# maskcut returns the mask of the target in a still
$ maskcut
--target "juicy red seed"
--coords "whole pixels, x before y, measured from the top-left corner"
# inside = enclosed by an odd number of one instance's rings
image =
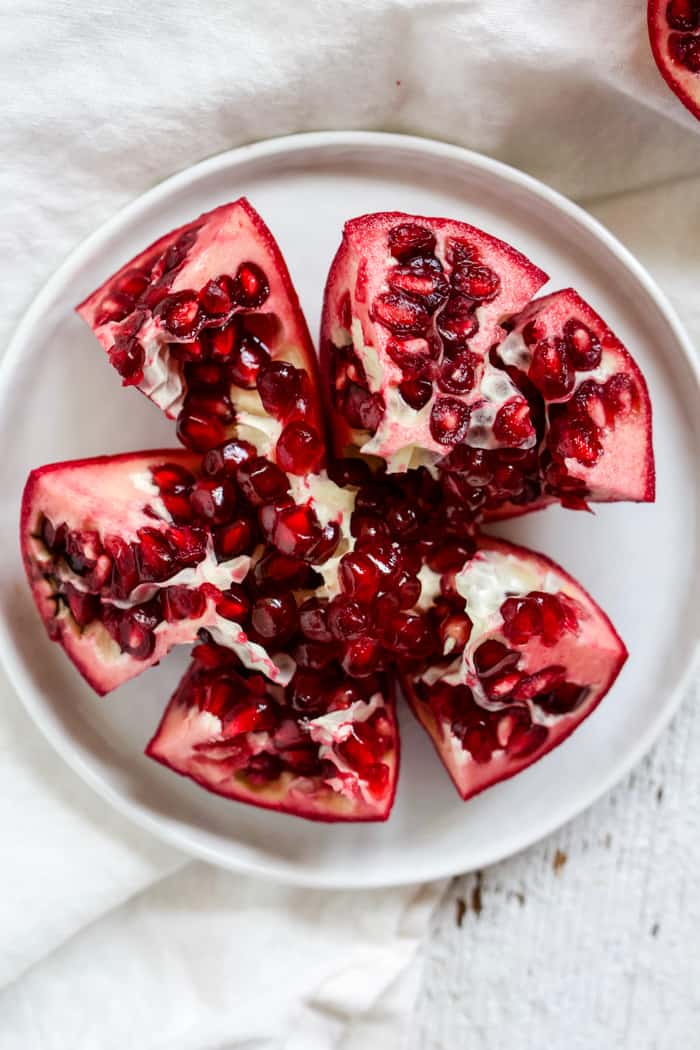
[[[225,731],[232,736],[253,732],[269,731],[275,729],[276,721],[274,709],[269,703],[253,695],[245,700],[232,704],[226,713],[225,722]]]
[[[673,29],[684,31],[690,31],[697,28],[700,20],[700,8],[696,0],[670,0],[666,9],[666,16],[669,26]]]
[[[462,346],[477,332],[479,326],[475,312],[475,302],[463,295],[452,293],[445,307],[437,317],[437,331],[448,346]]]
[[[110,349],[108,354],[110,363],[122,378],[124,386],[137,385],[143,380],[143,367],[145,359],[145,352],[143,346],[135,337],[122,340],[118,338]]]
[[[187,384],[189,390],[199,390],[203,388],[223,387],[225,383],[225,372],[223,366],[213,361],[196,361],[185,364],[185,376]]]
[[[473,760],[478,764],[487,764],[491,759],[493,751],[497,746],[497,742],[491,730],[486,725],[465,725],[458,721],[453,724],[453,733],[460,738],[463,748],[471,754]]]
[[[323,456],[323,444],[317,430],[312,427],[300,422],[291,422],[283,430],[277,443],[276,450],[276,459],[282,469],[290,473],[301,475],[315,472]]]
[[[350,292],[346,291],[342,296],[338,304],[337,315],[339,321],[342,327],[349,331],[352,323],[352,307],[351,303]]]
[[[113,290],[135,299],[139,298],[147,288],[150,282],[149,276],[144,271],[137,268],[130,268],[123,273],[113,285]]]
[[[415,536],[418,527],[420,523],[417,511],[414,507],[405,504],[393,507],[389,511],[387,517],[387,522],[390,534],[402,537]]]
[[[154,484],[162,491],[177,491],[181,485],[185,487],[192,485],[195,479],[193,474],[183,466],[173,463],[165,463],[151,468],[151,473]]]
[[[512,598],[507,599],[502,603],[500,611],[504,621],[503,628],[504,635],[512,642],[519,645],[524,644],[533,637],[541,635],[543,628],[542,612],[539,604],[528,597],[522,598]]]
[[[444,651],[448,654],[462,652],[470,637],[473,625],[471,619],[466,615],[455,614],[447,617],[440,623],[439,632]]]
[[[554,665],[524,677],[518,684],[513,695],[515,700],[531,700],[540,694],[547,693],[555,687],[563,682],[566,676],[566,667]]]
[[[174,586],[168,588],[164,588],[162,592],[162,602],[164,615],[167,622],[173,622],[191,618],[200,618],[206,610],[206,597],[201,591],[184,586]]]
[[[384,537],[388,537],[388,527],[385,521],[373,514],[358,513],[354,511],[351,518],[350,530],[352,536],[358,539],[363,538],[371,539]]]
[[[529,729],[524,731],[516,730],[511,736],[508,742],[507,751],[510,757],[515,758],[523,758],[528,757],[541,748],[547,739],[548,735],[548,730],[543,725],[534,725]]]
[[[330,521],[322,527],[320,535],[304,557],[314,565],[321,564],[333,555],[340,541],[341,533],[339,523]]]
[[[200,292],[198,297],[200,305],[207,314],[213,317],[222,317],[228,314],[232,308],[232,303],[229,288],[229,280],[225,275],[209,281]]]
[[[98,326],[113,322],[118,322],[122,320],[132,312],[134,308],[134,301],[131,296],[120,292],[115,292],[110,294],[101,302],[99,310],[95,318],[95,325]]]
[[[351,552],[342,557],[338,571],[339,581],[344,593],[363,604],[369,604],[379,591],[380,581],[380,574],[374,562],[363,553]]]
[[[233,439],[216,448],[210,449],[203,458],[202,465],[203,474],[214,477],[220,476],[234,477],[240,465],[257,456],[257,451],[254,445],[244,440]]]
[[[191,527],[172,527],[167,534],[167,538],[172,548],[176,553],[177,560],[184,566],[194,566],[204,559],[206,555],[207,536],[205,531],[200,528]]]
[[[507,672],[485,678],[484,687],[488,697],[492,700],[502,700],[511,696],[520,683],[523,677],[519,672]]]
[[[172,489],[161,494],[162,501],[172,520],[181,523],[186,523],[191,521],[195,515],[190,500],[190,491],[188,486],[182,485],[177,485]]]
[[[316,776],[320,774],[322,768],[321,763],[318,757],[318,750],[315,746],[284,750],[279,754],[286,767],[296,774],[302,776]]]
[[[337,485],[342,487],[351,486],[359,487],[371,480],[371,469],[364,460],[355,458],[341,458],[330,463],[327,470],[329,478]]]
[[[356,542],[356,551],[365,554],[374,564],[378,570],[383,580],[383,588],[389,580],[395,579],[403,564],[402,549],[398,544],[383,538],[377,538],[362,536]]]
[[[284,595],[264,597],[257,599],[252,608],[251,621],[253,628],[260,637],[267,640],[278,640],[291,634],[296,628],[298,624],[298,616],[296,603],[291,595]]]
[[[389,766],[383,762],[378,762],[364,768],[363,775],[368,784],[368,788],[373,797],[378,800],[385,797],[389,788],[390,778],[390,773]]]
[[[138,622],[133,613],[125,613],[119,623],[117,640],[122,650],[137,659],[146,659],[151,656],[155,648],[155,637],[151,629]]]
[[[182,410],[177,419],[176,430],[179,440],[187,447],[196,452],[205,452],[223,442],[225,435],[224,427],[220,419],[195,412],[189,413]]]
[[[267,591],[271,589],[278,590],[280,585],[290,589],[299,589],[307,585],[309,574],[309,567],[303,560],[287,555],[275,550],[270,550],[256,564],[254,570],[254,581],[259,588]]]
[[[238,585],[233,584],[227,590],[222,592],[216,603],[216,610],[219,615],[229,620],[239,623],[244,622],[250,610],[250,602],[243,589]]]
[[[619,373],[607,380],[604,387],[604,397],[613,414],[625,414],[638,408],[639,402],[639,391],[631,376]]]
[[[535,438],[535,432],[532,424],[529,404],[525,399],[515,398],[503,404],[496,415],[493,425],[493,432],[496,439],[506,445],[519,446]]]
[[[384,414],[385,406],[382,396],[378,393],[372,394],[352,381],[347,387],[344,396],[342,406],[343,412],[350,425],[357,428],[364,429],[374,433],[378,427]]]
[[[437,400],[433,406],[430,419],[430,432],[436,442],[443,444],[450,444],[463,441],[466,437],[469,427],[470,412],[466,405],[457,399],[450,397],[445,397]]]
[[[342,596],[338,596],[331,601],[328,608],[328,626],[333,636],[339,640],[344,641],[358,637],[366,632],[368,625],[367,614],[357,602]]]
[[[371,765],[384,755],[388,742],[385,737],[378,733],[366,722],[357,722],[353,724],[352,731],[338,747],[339,752],[360,770]]]
[[[426,339],[405,339],[405,340],[390,338],[387,342],[386,350],[389,356],[401,369],[406,378],[418,377],[427,369],[432,359],[430,345]]]
[[[241,264],[238,269],[231,288],[232,297],[238,305],[247,308],[253,308],[262,305],[268,297],[270,289],[266,276],[262,269],[253,262],[248,261]]]
[[[107,535],[104,541],[105,548],[113,560],[114,565],[113,572],[113,586],[121,597],[126,597],[138,582],[138,576],[136,565],[135,545],[130,545],[119,536]]]
[[[394,292],[402,293],[421,300],[422,305],[432,314],[445,300],[449,293],[449,285],[443,273],[441,264],[433,257],[419,257],[411,260],[408,265],[391,268],[387,273],[387,283]]]
[[[500,277],[490,267],[469,263],[465,265],[460,265],[454,269],[452,276],[452,282],[457,291],[468,298],[479,301],[492,301],[500,291],[501,284]]]
[[[251,782],[261,784],[270,782],[277,779],[282,773],[284,768],[281,758],[277,755],[266,752],[262,752],[251,757],[244,771],[246,776]]]
[[[271,540],[279,550],[286,554],[302,557],[306,555],[319,536],[319,524],[317,516],[309,505],[293,505],[279,509],[271,505],[266,506],[261,513],[261,523]]]
[[[215,530],[214,535],[215,549],[220,560],[230,560],[251,550],[253,533],[250,523],[244,519],[239,519]]]
[[[195,513],[211,524],[220,525],[230,519],[236,504],[236,490],[232,483],[224,479],[220,480],[207,478],[201,478],[193,487],[190,496],[190,503]]]
[[[465,394],[474,387],[475,379],[475,367],[477,360],[475,356],[468,351],[463,351],[453,358],[444,360],[438,378],[438,385],[442,391],[457,394]]]
[[[602,352],[600,342],[594,333],[583,323],[573,318],[569,318],[566,322],[563,331],[564,339],[572,364],[576,370],[591,370],[597,368],[602,358]]]
[[[233,406],[228,393],[211,388],[209,390],[203,391],[190,392],[185,399],[182,410],[182,414],[197,415],[201,417],[217,418],[223,425],[232,422],[235,417]]]
[[[298,669],[291,681],[288,694],[291,706],[295,711],[305,714],[316,714],[325,708],[326,704],[323,687],[323,680],[316,672],[303,669]]]
[[[175,573],[178,567],[176,563],[174,553],[165,535],[152,528],[145,527],[138,530],[139,542],[136,551],[138,568],[141,579],[145,581],[160,581]]]
[[[393,593],[395,593],[398,599],[400,609],[405,610],[413,608],[420,597],[422,586],[418,578],[414,575],[406,571],[401,571],[393,585]]]
[[[277,418],[281,418],[291,411],[301,390],[304,373],[299,369],[287,362],[281,361],[273,361],[260,370],[257,377],[257,388],[265,410]]]
[[[459,570],[472,558],[475,552],[475,544],[467,538],[460,541],[456,540],[446,541],[427,557],[427,564],[434,572],[442,574],[454,570]]]
[[[423,657],[433,649],[435,641],[428,626],[421,616],[404,613],[397,613],[389,623],[384,627],[382,632],[386,645],[399,656],[418,657]]]
[[[552,341],[544,339],[535,344],[528,373],[529,378],[546,399],[557,399],[566,397],[573,389],[575,382],[575,373],[571,365],[567,348],[563,340],[557,339]]]
[[[434,251],[436,244],[436,238],[430,229],[413,223],[405,223],[393,227],[388,233],[388,243],[391,254],[401,262],[416,255],[428,254]]]
[[[212,357],[218,361],[228,361],[231,356],[239,344],[239,332],[237,326],[233,324],[230,324],[225,327],[212,332],[207,333],[209,351]]]
[[[556,451],[557,455],[563,459],[571,458],[585,466],[590,467],[596,464],[603,452],[603,447],[600,441],[598,428],[590,422],[585,420],[569,420],[565,416],[555,420],[551,427],[548,442],[549,447]]]
[[[257,506],[270,502],[282,496],[289,490],[290,484],[286,474],[275,464],[261,456],[256,456],[242,463],[238,468],[236,475],[238,483],[248,501]]]
[[[587,686],[582,686],[578,684],[564,681],[555,686],[552,690],[544,694],[537,695],[533,701],[548,714],[569,714],[578,708],[588,696],[589,690]]]
[[[255,389],[258,376],[262,368],[270,362],[270,356],[266,348],[261,341],[252,336],[245,336],[230,358],[229,371],[231,382],[244,389]]]
[[[156,312],[169,332],[178,337],[192,336],[198,326],[201,314],[195,291],[186,290],[169,295],[158,305]]]
[[[520,658],[518,653],[511,650],[501,643],[494,639],[488,639],[477,648],[474,654],[474,665],[479,676],[485,678],[502,672],[507,669],[516,666]]]
[[[365,636],[352,641],[347,644],[341,663],[346,673],[353,677],[365,677],[374,673],[379,666],[382,654],[382,647],[376,639]]]
[[[373,318],[396,335],[414,335],[418,336],[424,333],[430,323],[430,314],[424,306],[401,293],[383,293],[375,299],[373,307]]]
[[[216,645],[212,643],[204,643],[193,648],[192,653],[193,659],[203,666],[209,669],[216,669],[229,663],[233,657],[232,651]]]
[[[423,378],[404,380],[399,386],[399,392],[404,401],[417,411],[424,407],[431,399],[433,392],[433,386],[430,380]]]
[[[312,641],[327,643],[333,641],[333,636],[328,625],[327,617],[328,603],[326,599],[309,598],[299,609],[300,626],[303,634]]]
[[[96,595],[81,591],[66,581],[64,585],[64,595],[73,618],[80,627],[86,626],[97,618],[99,614],[100,600]]]

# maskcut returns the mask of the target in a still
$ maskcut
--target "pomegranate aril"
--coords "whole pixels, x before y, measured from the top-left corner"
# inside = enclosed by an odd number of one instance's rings
[[[207,390],[213,387],[222,388],[226,382],[226,373],[222,364],[210,360],[208,361],[201,361],[187,362],[184,367],[185,377],[189,391],[195,391]]]
[[[289,490],[290,484],[286,474],[275,464],[260,455],[242,463],[237,469],[236,478],[243,493],[250,503],[257,506],[270,502],[282,496]]]
[[[445,573],[451,570],[460,570],[473,556],[476,549],[475,544],[468,538],[461,540],[450,540],[444,543],[428,556],[427,563],[430,569],[437,573]]]
[[[172,335],[181,338],[191,337],[196,333],[201,317],[201,313],[195,291],[187,290],[171,294],[162,300],[153,313],[161,319],[162,323]]]
[[[556,418],[552,421],[548,438],[548,447],[562,459],[574,459],[583,466],[592,467],[597,463],[603,452],[603,447],[599,439],[597,426],[586,420],[570,419],[566,416]]]
[[[387,283],[393,291],[418,299],[431,315],[446,299],[449,293],[449,285],[443,273],[441,264],[436,258],[428,256],[414,258],[406,265],[391,268],[387,274]]]
[[[566,397],[573,389],[575,382],[575,373],[570,361],[567,347],[564,341],[560,339],[551,340],[543,339],[535,344],[528,373],[529,378],[547,400],[554,400]]]
[[[599,366],[602,358],[602,351],[600,343],[596,335],[584,323],[570,317],[566,322],[563,330],[564,340],[573,366],[576,370],[587,371],[593,370]]]
[[[330,642],[334,639],[328,626],[327,615],[328,603],[327,599],[310,598],[301,605],[299,613],[300,628],[305,637],[318,642]]]
[[[151,474],[154,484],[163,491],[174,491],[180,486],[188,486],[194,483],[195,479],[193,474],[190,471],[178,464],[170,463],[165,463],[151,468]]]
[[[85,627],[99,617],[100,599],[96,595],[79,590],[67,581],[64,585],[64,595],[74,620],[81,627]]]
[[[338,575],[340,584],[344,592],[364,605],[370,603],[378,593],[380,584],[380,573],[374,562],[364,554],[356,552],[352,552],[343,556],[339,564]]]
[[[263,784],[277,779],[283,771],[283,763],[279,756],[265,752],[261,752],[251,758],[244,772],[246,777],[254,784]]]
[[[355,548],[357,552],[365,554],[374,564],[382,578],[382,588],[386,587],[387,583],[395,578],[403,566],[402,548],[396,543],[382,537],[376,538],[364,535],[358,538]]]
[[[368,618],[366,612],[358,602],[342,596],[338,596],[331,601],[328,608],[327,619],[329,628],[334,638],[344,641],[356,638],[365,633],[368,627]]]
[[[259,266],[252,262],[245,262],[240,265],[230,288],[231,295],[236,304],[244,308],[253,308],[261,306],[269,296],[269,285],[266,275]]]
[[[489,727],[483,724],[472,725],[455,722],[453,726],[453,731],[460,739],[463,747],[471,756],[474,761],[479,764],[484,764],[490,761],[494,750],[498,745],[493,733]]]
[[[273,361],[261,368],[257,376],[257,388],[264,408],[269,413],[277,418],[284,418],[293,408],[296,400],[301,390],[304,373],[293,365],[283,361]]]
[[[534,701],[546,714],[557,715],[569,714],[578,709],[589,694],[589,687],[565,681],[560,683],[548,693],[538,695],[534,697]]]
[[[430,431],[435,441],[442,444],[451,444],[463,441],[466,437],[468,432],[470,415],[468,407],[462,402],[452,397],[444,397],[437,400],[433,406],[430,419]]]
[[[488,639],[475,650],[473,660],[478,675],[483,678],[498,674],[517,665],[520,658],[519,654],[509,649],[502,643],[494,639]]]
[[[225,275],[208,281],[199,293],[198,299],[201,306],[207,315],[218,318],[225,316],[231,311],[233,305],[231,299],[229,288],[229,280]]]
[[[697,36],[672,33],[669,37],[668,42],[669,50],[673,58],[692,73],[700,73],[700,40]]]
[[[293,709],[301,714],[312,715],[319,713],[326,708],[326,698],[324,694],[324,680],[318,673],[304,669],[298,669],[295,673],[289,688],[289,700]]]
[[[180,567],[190,567],[196,565],[206,557],[207,533],[198,527],[174,526],[168,530],[167,539],[174,552]]]
[[[306,553],[305,557],[311,564],[316,565],[322,564],[335,553],[341,538],[341,530],[339,524],[331,521],[322,526],[319,536]]]
[[[242,518],[215,529],[213,534],[215,549],[219,560],[226,561],[250,551],[253,543],[253,530],[249,521]]]
[[[145,351],[141,343],[135,337],[127,338],[117,337],[109,351],[109,360],[111,364],[122,378],[124,386],[137,385],[143,380],[143,367],[145,360]]]
[[[206,344],[211,356],[215,361],[228,362],[231,356],[239,345],[239,328],[235,323],[231,323],[225,327],[205,333]]]
[[[412,223],[404,223],[396,226],[389,231],[388,242],[390,253],[401,262],[416,255],[430,254],[436,246],[436,238],[429,228]]]
[[[388,537],[388,527],[385,521],[373,514],[360,513],[354,511],[351,518],[350,530],[352,536],[358,539],[363,538],[370,539]]]
[[[257,451],[254,445],[246,441],[233,439],[218,447],[210,449],[203,458],[202,465],[203,473],[209,476],[216,477],[221,475],[234,478],[240,465],[257,456]]]
[[[258,588],[264,591],[279,590],[280,586],[291,589],[301,589],[308,583],[310,570],[306,562],[298,558],[292,557],[275,550],[270,550],[256,563],[253,573],[255,583]]]
[[[503,633],[513,644],[524,645],[533,637],[541,635],[543,629],[542,612],[539,604],[528,597],[523,598],[508,598],[502,603],[500,611],[504,621],[503,626]]]
[[[547,693],[556,686],[562,683],[566,676],[566,667],[558,665],[554,665],[542,669],[521,679],[514,691],[513,696],[517,700],[532,700],[540,694]]]
[[[512,734],[507,745],[507,751],[510,757],[521,758],[532,755],[543,746],[548,736],[548,729],[541,725],[533,725],[527,730],[516,729]]]
[[[73,572],[80,576],[85,575],[93,570],[102,551],[102,545],[97,532],[88,530],[67,531],[65,542],[64,556],[67,563]]]
[[[472,620],[466,615],[455,614],[447,617],[440,622],[439,631],[443,651],[447,655],[461,653],[464,649],[470,637],[472,629]]]
[[[201,591],[184,586],[173,586],[163,589],[161,599],[164,617],[166,621],[170,623],[186,619],[202,617],[206,610],[206,597]]]
[[[372,394],[367,390],[351,381],[344,392],[342,404],[342,411],[349,424],[354,427],[367,430],[374,433],[378,427],[384,414],[385,404],[381,394]]]
[[[277,507],[273,504],[263,508],[260,515],[261,525],[271,541],[283,553],[300,557],[306,555],[317,539],[319,532],[319,524],[315,513],[309,505],[298,506],[293,504],[289,506]]]
[[[386,349],[389,356],[401,369],[403,374],[407,379],[419,377],[430,365],[433,355],[429,342],[425,339],[406,339],[392,338],[387,341]]]
[[[613,415],[619,414],[624,415],[639,408],[639,390],[630,376],[620,373],[607,380],[604,386],[604,397]]]
[[[117,535],[107,535],[104,540],[104,545],[113,562],[113,567],[111,587],[117,597],[126,598],[138,583],[138,574],[136,564],[136,557],[134,547]]]
[[[470,299],[480,301],[490,301],[498,295],[501,287],[501,280],[497,273],[489,267],[472,263],[458,264],[452,272],[452,283],[458,292]]]
[[[98,326],[109,323],[122,321],[126,317],[134,310],[134,300],[132,296],[121,292],[113,292],[103,299],[95,319],[95,325]]]
[[[293,597],[288,594],[270,596],[257,599],[251,610],[251,623],[254,630],[261,639],[278,642],[282,639],[290,636],[298,626],[298,616],[297,607]]]
[[[250,602],[242,587],[239,585],[233,584],[226,590],[222,592],[216,602],[216,609],[218,614],[226,619],[239,623],[244,623],[250,610]]]
[[[225,732],[233,736],[250,732],[261,732],[273,730],[276,724],[276,718],[274,710],[270,704],[252,697],[248,700],[235,703],[227,713],[224,723]]]
[[[430,380],[423,378],[404,380],[399,386],[399,392],[404,401],[411,407],[418,411],[424,407],[431,399],[433,392],[433,386]]]
[[[329,463],[327,471],[329,478],[337,485],[341,487],[352,486],[360,487],[370,481],[372,476],[370,467],[365,460],[354,458],[343,458]]]
[[[478,362],[476,357],[468,351],[463,351],[452,358],[447,358],[441,366],[437,381],[441,390],[449,393],[464,394],[473,389],[476,377],[475,369]]]
[[[497,413],[493,423],[493,433],[497,440],[503,444],[517,447],[528,442],[533,442],[536,437],[531,418],[529,403],[524,399],[512,399],[504,404]]]
[[[669,25],[672,29],[683,31],[690,31],[697,28],[700,21],[700,7],[696,0],[670,0],[666,8],[666,18]]]
[[[155,647],[155,637],[151,628],[140,622],[136,614],[136,609],[123,614],[119,620],[118,635],[117,640],[122,650],[137,659],[146,659],[151,656]]]
[[[179,440],[187,447],[196,452],[205,452],[222,443],[225,436],[224,426],[219,418],[194,412],[181,411],[177,420],[176,429]]]
[[[152,528],[144,527],[138,531],[139,542],[136,548],[138,571],[142,581],[161,581],[174,574],[178,568],[173,551],[165,535]]]
[[[365,677],[374,673],[379,666],[382,654],[382,648],[378,641],[370,637],[364,636],[352,640],[346,645],[342,660],[343,669],[352,677]]]
[[[382,631],[385,643],[397,656],[402,657],[421,659],[426,657],[437,648],[436,641],[428,625],[421,616],[404,613],[398,613]]]
[[[240,344],[235,350],[229,360],[229,375],[232,383],[244,389],[255,389],[259,372],[270,362],[270,356],[266,348],[259,339],[249,335],[244,337]]]
[[[166,509],[174,521],[180,523],[186,523],[191,521],[195,515],[190,500],[190,490],[188,486],[182,485],[178,485],[169,491],[163,492],[161,496],[162,501]]]
[[[340,655],[340,648],[337,643],[331,644],[307,641],[296,645],[292,651],[292,655],[297,665],[314,670],[320,670],[326,667]]]
[[[236,490],[233,484],[225,479],[202,478],[195,483],[190,494],[190,501],[192,508],[196,515],[204,519],[208,524],[221,525],[230,519],[236,505]]]
[[[135,300],[141,296],[148,286],[150,282],[149,275],[142,270],[135,268],[130,268],[122,274],[114,284],[113,289],[116,292],[121,293]]]
[[[373,318],[396,335],[420,335],[425,332],[430,322],[430,314],[425,307],[402,293],[383,293],[376,298],[373,305]]]
[[[301,422],[290,422],[283,430],[277,443],[276,450],[277,461],[283,470],[293,474],[302,475],[317,471],[324,454],[323,443],[319,434],[313,427]]]
[[[444,308],[439,314],[436,321],[437,331],[447,345],[445,349],[448,354],[451,349],[463,346],[478,330],[479,326],[475,311],[476,302],[458,293],[453,293],[448,300]]]

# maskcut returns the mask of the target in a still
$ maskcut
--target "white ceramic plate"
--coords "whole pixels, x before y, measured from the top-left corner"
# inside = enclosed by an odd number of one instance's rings
[[[546,187],[506,166],[446,144],[398,136],[366,133],[316,133],[261,143],[213,158],[163,183],[123,210],[78,248],[45,287],[21,323],[0,372],[0,444],[7,452],[0,527],[1,648],[6,668],[30,714],[65,760],[100,794],[152,833],[214,863],[299,884],[332,887],[369,887],[410,882],[474,869],[527,846],[589,805],[640,759],[676,707],[696,659],[700,611],[698,542],[699,382],[689,343],[661,293],[628,252],[588,215]],[[654,408],[658,493],[656,506],[617,505],[598,507],[595,516],[552,509],[500,528],[505,536],[547,552],[578,578],[610,614],[632,656],[609,697],[568,742],[524,773],[465,804],[460,801],[422,732],[407,712],[402,713],[403,760],[396,806],[387,824],[350,826],[313,824],[226,801],[165,770],[141,754],[188,659],[185,652],[173,653],[163,664],[102,701],[91,693],[58,647],[48,642],[25,586],[16,537],[20,494],[29,468],[54,460],[173,444],[172,428],[137,391],[123,391],[98,344],[73,312],[73,306],[130,256],[170,228],[243,193],[250,197],[280,242],[312,329],[317,331],[323,283],[345,219],[361,213],[388,209],[461,218],[513,243],[551,274],[551,289],[573,285],[599,310],[634,354],[648,379]]]

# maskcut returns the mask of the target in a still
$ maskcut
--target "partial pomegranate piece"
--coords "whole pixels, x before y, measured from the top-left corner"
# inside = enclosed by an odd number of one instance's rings
[[[543,439],[539,452],[539,464],[532,478],[540,485],[544,503],[555,499],[569,506],[582,507],[589,501],[654,501],[655,477],[651,427],[651,408],[645,380],[631,356],[599,315],[571,288],[533,301],[517,316],[511,319],[512,331],[494,353],[500,363],[540,403],[543,414]],[[505,505],[488,517],[504,516]]]
[[[700,3],[696,0],[648,0],[648,29],[653,55],[660,72],[671,89],[696,118],[700,119]]]
[[[177,420],[177,437],[190,449],[203,454],[233,436],[253,443],[259,454],[275,460],[278,440],[286,469],[299,474],[322,466],[324,456],[315,353],[285,262],[269,229],[246,199],[218,208],[169,233],[126,264],[78,307],[78,312],[95,333],[125,385],[135,385],[169,417]]]
[[[348,221],[327,280],[321,332],[321,372],[338,456],[353,447],[385,460],[391,473],[426,463],[434,464],[454,447],[498,448],[510,443],[510,430],[493,424],[503,405],[518,406],[518,447],[530,447],[536,443],[527,400],[507,375],[494,367],[487,352],[507,334],[500,324],[505,315],[521,310],[546,280],[546,275],[512,247],[463,222],[394,213],[377,213]]]
[[[450,580],[450,587],[464,600],[465,625],[454,626],[454,614],[444,611],[444,657],[402,677],[404,689],[417,718],[426,729],[461,796],[466,799],[497,782],[513,776],[562,742],[593,710],[613,684],[627,657],[626,649],[607,617],[580,585],[546,557],[502,541],[483,536],[478,539],[477,551]]]
[[[198,653],[171,700],[158,729],[146,750],[147,755],[211,791],[232,799],[318,821],[379,821],[387,819],[394,799],[399,761],[399,740],[393,700],[387,679],[377,674],[345,685],[343,669],[335,662],[312,674],[299,670],[285,690],[242,668],[227,653],[211,646]]]

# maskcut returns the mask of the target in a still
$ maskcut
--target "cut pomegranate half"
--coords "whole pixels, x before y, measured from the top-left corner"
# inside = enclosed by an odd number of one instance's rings
[[[456,446],[530,448],[536,443],[527,401],[510,379],[492,365],[487,352],[506,335],[499,322],[507,315],[521,310],[548,277],[513,247],[463,222],[395,213],[380,213],[353,219],[345,225],[342,243],[332,264],[326,286],[321,332],[322,380],[331,418],[336,455],[354,447],[385,460],[391,473],[438,460]],[[494,424],[506,405],[513,416],[509,433],[500,436]]]
[[[700,119],[700,2],[696,0],[648,0],[648,31],[654,59],[662,75],[675,94],[696,118]]]
[[[651,407],[645,380],[629,353],[600,317],[573,289],[567,289],[533,301],[518,316],[511,319],[512,331],[494,352],[494,357],[529,394],[533,416],[542,420],[543,438],[536,470],[528,463],[532,481],[541,485],[542,502],[554,499],[573,507],[585,507],[587,500],[598,502],[625,500],[652,502],[655,497],[655,476],[652,437]],[[493,507],[492,517],[502,517],[511,510],[507,504]]]
[[[169,233],[126,264],[78,307],[78,312],[95,333],[125,385],[135,385],[171,418],[177,419],[177,435],[188,448],[201,453],[220,445],[231,435],[252,443],[260,454],[280,462],[286,471],[301,475],[322,465],[325,453],[323,419],[320,411],[315,352],[284,260],[268,227],[243,197],[232,204],[222,206]]]
[[[328,665],[319,673],[298,672],[286,689],[242,668],[229,651],[208,645],[194,651],[195,659],[170,702],[146,753],[171,769],[196,781],[206,789],[232,799],[319,821],[382,821],[388,817],[395,793],[399,762],[399,740],[393,700],[386,679],[379,675],[348,684],[338,663]]]
[[[440,626],[445,656],[426,669],[403,677],[404,690],[419,721],[428,732],[460,795],[465,799],[521,771],[561,743],[592,712],[614,682],[627,657],[626,649],[609,620],[582,587],[546,557],[499,540],[480,536],[477,553],[456,572],[441,576],[435,588],[461,602],[461,624],[448,608],[443,611]]]
[[[242,660],[279,680],[288,680],[293,667],[289,658],[271,660],[265,648],[250,640],[243,629],[239,593],[260,540],[254,509],[236,501],[236,489],[230,481],[217,482],[199,475],[199,457],[183,450],[158,450],[54,464],[32,471],[25,487],[21,517],[21,545],[26,569],[37,608],[51,638],[60,642],[80,672],[99,694],[105,694],[159,661],[174,644],[193,643],[202,627],[240,654]]]

